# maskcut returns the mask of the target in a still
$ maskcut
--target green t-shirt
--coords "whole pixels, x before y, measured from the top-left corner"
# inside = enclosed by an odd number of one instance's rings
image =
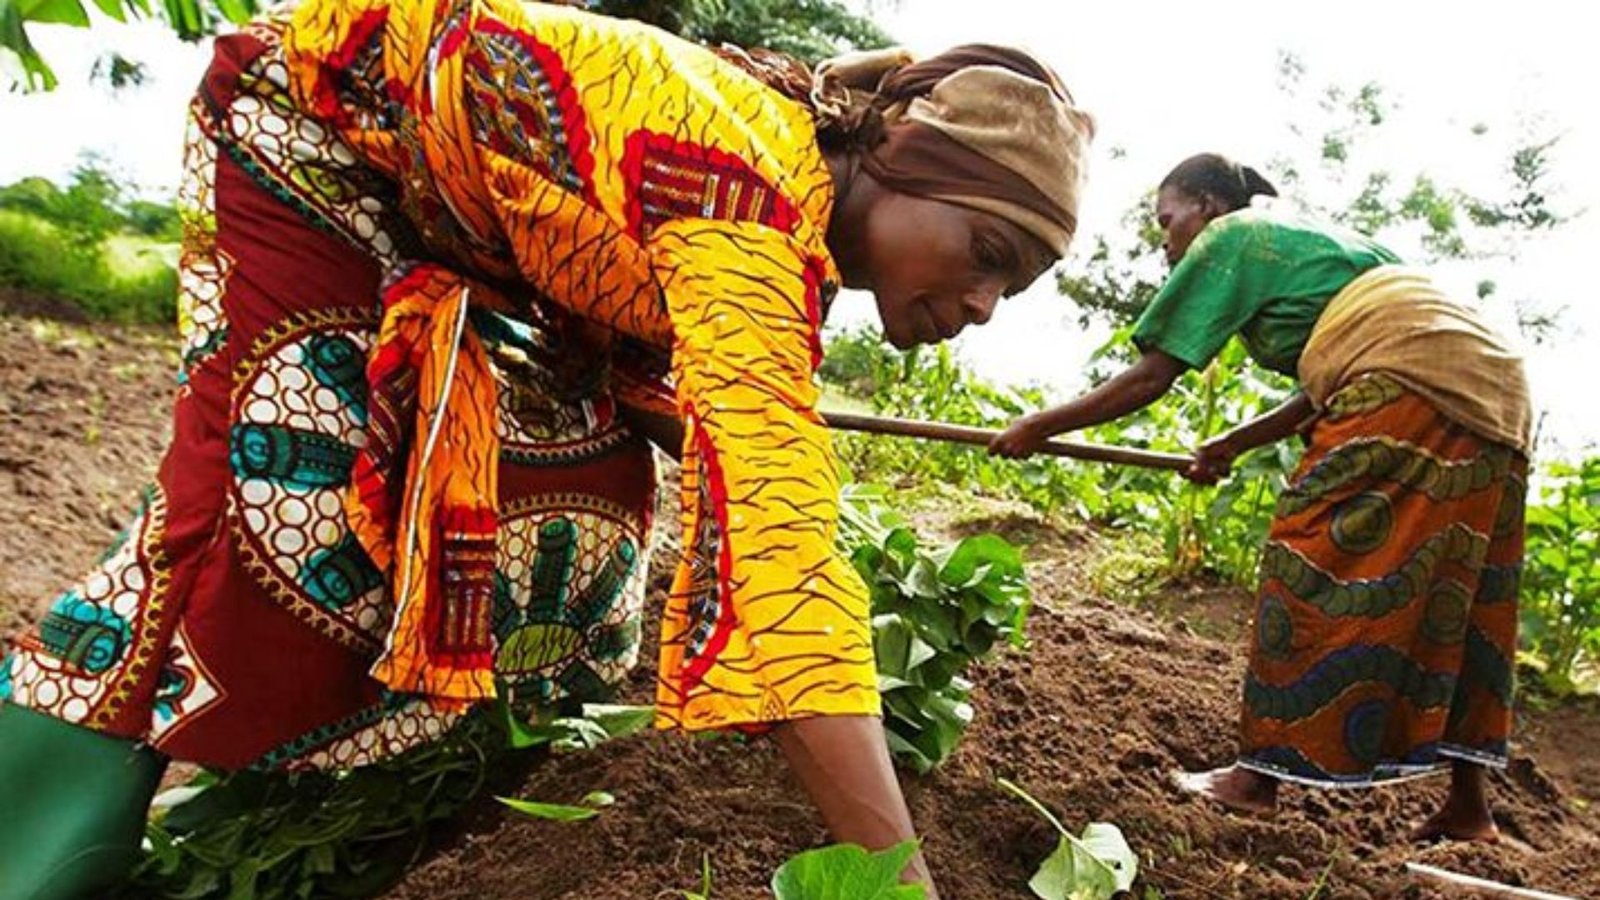
[[[1303,219],[1277,205],[1246,209],[1216,218],[1201,231],[1135,326],[1133,340],[1143,350],[1160,350],[1197,369],[1206,366],[1237,333],[1252,357],[1264,367],[1293,377],[1300,355],[1321,312],[1332,297],[1362,273],[1378,265],[1399,263],[1397,256],[1368,237],[1340,227]]]

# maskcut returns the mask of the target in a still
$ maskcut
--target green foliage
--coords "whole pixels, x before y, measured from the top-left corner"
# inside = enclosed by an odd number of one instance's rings
[[[439,741],[390,760],[343,774],[239,772],[225,777],[201,776],[171,809],[151,820],[146,833],[152,850],[133,877],[131,896],[172,898],[282,898],[374,896],[393,884],[425,848],[430,826],[453,815],[480,792],[492,761],[504,759],[505,738],[490,716],[475,714]]]
[[[1085,255],[1081,255],[1074,265],[1056,270],[1057,290],[1078,306],[1080,324],[1086,327],[1094,320],[1123,324],[1134,321],[1153,299],[1165,275],[1165,260],[1161,251],[1163,238],[1155,218],[1155,193],[1151,192],[1143,196],[1122,215],[1119,238],[1113,240],[1102,234],[1095,235],[1092,249]]]
[[[130,232],[164,242],[177,243],[182,239],[182,224],[180,215],[172,204],[158,203],[140,199],[133,199],[126,204],[124,217],[126,229]]]
[[[927,895],[921,886],[900,883],[900,875],[917,851],[916,842],[908,841],[874,854],[855,844],[832,845],[803,853],[789,860],[774,875],[771,885],[775,900],[920,900]]]
[[[97,254],[101,243],[125,224],[122,208],[125,188],[99,157],[85,155],[74,170],[65,190],[45,178],[31,177],[0,188],[0,208],[32,214],[52,224],[70,252],[89,257]]]
[[[53,206],[58,200],[61,191],[52,180],[39,176],[30,176],[0,188],[0,209],[10,210],[29,213],[48,220],[52,214]]]
[[[1198,487],[1165,472],[1038,458],[1018,462],[990,457],[980,448],[861,435],[836,436],[841,459],[858,481],[938,485],[1021,500],[1046,513],[1064,513],[1105,525],[1151,530],[1161,538],[1167,553],[1167,577],[1186,576],[1206,567],[1242,584],[1253,584],[1259,552],[1281,484],[1298,461],[1299,449],[1291,442],[1259,450],[1239,461],[1238,475],[1215,488]],[[821,375],[839,391],[867,402],[877,413],[984,427],[1002,427],[1021,414],[1050,405],[1054,400],[1035,388],[999,389],[965,371],[946,347],[920,348],[899,354],[868,331],[843,334],[829,343]],[[1205,372],[1185,375],[1167,398],[1138,413],[1073,436],[1096,442],[1164,451],[1187,451],[1226,427],[1256,416],[1289,396],[1289,381],[1247,364],[1243,347],[1234,341]],[[1097,354],[1098,362],[1126,358],[1133,352],[1128,328],[1122,330]]]
[[[87,28],[91,22],[85,0],[0,0],[0,63],[20,64],[20,73],[15,65],[7,66],[12,83],[30,90],[51,90],[58,84],[55,74],[33,46],[27,32],[27,24],[62,24]],[[243,23],[257,10],[256,0],[162,0],[153,8],[149,0],[93,0],[94,7],[117,22],[156,16],[167,22],[181,39],[192,40],[211,34],[224,22]],[[106,74],[115,84],[119,76],[127,77],[132,74],[124,68],[121,72],[114,68]]]
[[[559,716],[531,725],[502,703],[500,707],[502,718],[501,725],[506,731],[511,748],[518,749],[546,746],[558,752],[592,749],[605,741],[628,736],[647,730],[653,721],[654,711],[653,707],[604,704],[583,704],[581,716]]]
[[[150,851],[133,877],[128,896],[195,899],[375,897],[393,884],[426,848],[434,826],[453,816],[480,794],[490,773],[510,766],[530,748],[562,749],[591,747],[596,735],[619,736],[637,731],[643,715],[637,707],[585,706],[585,715],[552,719],[518,736],[509,726],[518,720],[504,703],[474,711],[443,738],[388,760],[343,773],[238,772],[221,778],[208,773],[157,799],[157,813],[146,827]],[[586,819],[614,801],[607,793],[593,792],[577,807],[499,798],[501,803],[526,814],[560,820]]]
[[[128,190],[98,157],[85,156],[64,189],[44,178],[30,177],[0,188],[0,284],[72,301],[90,317],[125,323],[167,323],[175,319],[177,287],[175,247],[181,230],[173,207],[128,197]]]
[[[88,317],[126,323],[173,322],[177,284],[176,271],[157,254],[140,256],[137,266],[115,270],[103,254],[92,256],[82,253],[54,227],[34,216],[0,210],[0,284],[73,301]]]
[[[1560,690],[1571,686],[1573,669],[1581,654],[1600,654],[1600,456],[1575,464],[1556,463],[1548,466],[1537,492],[1539,502],[1527,510],[1527,553],[1524,567],[1521,618],[1523,640],[1546,664],[1546,681]]]
[[[1108,900],[1119,893],[1130,891],[1138,873],[1138,859],[1115,824],[1099,822],[1088,824],[1081,836],[1075,836],[1045,807],[1016,784],[1005,779],[999,779],[1001,786],[1030,805],[1056,829],[1059,835],[1058,846],[1041,865],[1029,886],[1036,896],[1045,900]]]
[[[873,333],[857,330],[829,341],[821,376],[846,395],[867,402],[875,413],[982,426],[998,425],[1044,401],[1039,391],[997,389],[966,373],[947,346],[919,347],[902,353],[892,349]],[[842,461],[864,481],[897,480],[979,487],[997,493],[1009,482],[1011,468],[994,463],[980,449],[944,444],[925,444],[876,436],[842,435],[836,441]],[[1041,495],[1036,498],[1043,504],[1048,499]]]
[[[995,534],[976,535],[931,552],[924,548],[914,532],[883,510],[883,492],[857,488],[847,494],[839,538],[870,590],[874,648],[890,749],[898,760],[921,773],[933,769],[952,753],[974,715],[968,700],[971,684],[963,676],[970,664],[990,657],[1001,642],[1024,646],[1024,627],[1030,603],[1019,550]]]

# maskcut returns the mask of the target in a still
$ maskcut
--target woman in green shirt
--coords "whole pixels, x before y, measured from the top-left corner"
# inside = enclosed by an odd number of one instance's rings
[[[1431,281],[1366,236],[1291,214],[1276,204],[1252,205],[1252,197],[1277,193],[1256,171],[1211,153],[1184,160],[1160,185],[1156,210],[1172,272],[1134,329],[1141,356],[1129,369],[1067,404],[1023,417],[993,441],[991,453],[1025,457],[1051,436],[1119,418],[1162,397],[1185,370],[1204,368],[1236,334],[1257,364],[1297,378],[1302,389],[1283,405],[1202,445],[1186,477],[1209,484],[1226,475],[1236,456],[1302,431],[1309,450],[1280,499],[1261,567],[1236,764],[1178,778],[1182,785],[1240,811],[1271,812],[1281,780],[1320,786],[1367,786],[1449,769],[1452,787],[1443,808],[1418,829],[1418,838],[1492,839],[1497,835],[1484,791],[1484,767],[1505,765],[1531,415],[1520,358],[1469,310],[1443,296]]]

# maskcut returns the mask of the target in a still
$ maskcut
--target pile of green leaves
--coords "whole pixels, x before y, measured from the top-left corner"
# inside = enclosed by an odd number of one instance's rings
[[[243,771],[225,776],[202,773],[187,785],[157,797],[156,812],[147,826],[148,854],[132,878],[127,897],[212,898],[276,900],[376,896],[394,884],[429,845],[437,827],[482,794],[491,772],[515,771],[536,752],[586,749],[604,740],[643,728],[651,710],[628,707],[587,706],[583,716],[555,718],[530,728],[502,704],[468,714],[445,738],[385,761],[340,774]],[[522,801],[502,801],[524,813],[576,819],[589,815],[606,800],[598,794],[585,799],[585,807],[558,807]]]
[[[883,510],[881,490],[855,488],[847,493],[840,535],[854,565],[870,589],[874,645],[889,746],[898,761],[921,773],[932,769],[950,755],[974,716],[968,698],[972,685],[963,675],[972,663],[990,657],[1000,643],[1023,647],[1025,621],[1031,605],[1019,550],[996,534],[970,536],[949,547],[925,549],[915,533]]]
[[[317,772],[289,774],[245,771],[221,777],[204,772],[187,786],[157,797],[157,810],[146,830],[151,850],[132,880],[130,896],[176,898],[285,898],[374,896],[394,883],[425,848],[431,825],[454,815],[482,790],[491,760],[503,759],[506,743],[503,732],[489,715],[472,715],[444,739],[393,759],[336,776]]]

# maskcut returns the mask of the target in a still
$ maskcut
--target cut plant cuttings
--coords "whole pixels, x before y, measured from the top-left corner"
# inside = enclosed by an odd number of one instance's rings
[[[999,784],[1031,806],[1055,827],[1060,837],[1057,848],[1041,865],[1028,886],[1041,900],[1108,900],[1119,893],[1131,890],[1138,873],[1138,859],[1118,827],[1113,824],[1101,822],[1090,823],[1079,837],[1071,834],[1061,822],[1038,801],[1013,782],[1002,778]]]

